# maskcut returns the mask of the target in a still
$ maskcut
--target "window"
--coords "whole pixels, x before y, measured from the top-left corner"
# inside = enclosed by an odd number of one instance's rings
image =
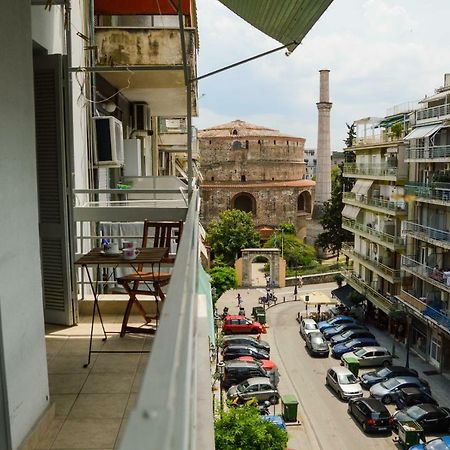
[[[248,149],[249,149],[249,142],[247,139],[245,142],[245,148]]]
[[[246,175],[241,175],[241,182],[246,182]]]
[[[234,150],[238,150],[242,148],[241,142],[239,141],[233,141],[232,145],[232,149]]]
[[[213,180],[215,179],[213,175],[211,178],[211,181],[215,181]]]
[[[276,145],[276,140],[273,141],[274,145]]]
[[[235,128],[232,132],[232,135],[238,135],[238,132]]]

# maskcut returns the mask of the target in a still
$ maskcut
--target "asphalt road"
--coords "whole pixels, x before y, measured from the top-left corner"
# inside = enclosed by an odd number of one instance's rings
[[[328,368],[335,365],[339,365],[339,361],[332,358],[313,358],[309,356],[304,346],[304,342],[298,331],[297,313],[303,309],[301,302],[296,303],[288,302],[269,309],[267,312],[270,328],[265,338],[271,345],[271,358],[278,364],[281,376],[279,388],[282,394],[294,394],[299,401],[299,415],[302,425],[288,428],[290,433],[289,448],[293,450],[300,450],[304,449],[313,450],[319,449],[326,450],[351,450],[394,449],[398,447],[392,442],[392,435],[365,435],[360,427],[347,412],[347,403],[340,401],[336,396],[333,391],[325,386],[325,375]]]

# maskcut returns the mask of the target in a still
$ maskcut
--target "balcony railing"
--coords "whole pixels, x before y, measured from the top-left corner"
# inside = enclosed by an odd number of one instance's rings
[[[437,106],[420,110],[416,112],[416,119],[418,120],[422,120],[434,118],[438,118],[449,115],[450,113],[450,104],[446,104],[438,106]]]
[[[422,240],[429,241],[434,244],[442,247],[450,248],[450,232],[442,230],[437,229],[409,221],[402,221],[402,233]]]
[[[418,275],[422,279],[437,287],[446,291],[450,293],[450,272],[441,271],[437,267],[433,268],[421,263],[413,258],[402,254],[401,261],[402,269],[413,274]]]
[[[364,195],[357,194],[353,192],[343,192],[343,199],[348,201],[352,201],[359,204],[363,203],[363,204],[386,210],[386,212],[397,213],[407,213],[407,207],[405,202],[399,202],[387,200],[375,197],[368,197]]]
[[[345,254],[350,257],[356,258],[364,261],[368,265],[382,273],[387,276],[391,277],[393,280],[393,282],[400,280],[400,270],[396,270],[387,266],[383,264],[378,260],[370,257],[354,250],[352,246],[344,244],[342,248],[344,253]]]
[[[428,159],[450,158],[450,145],[442,145],[442,146],[418,147],[411,147],[407,149],[406,159],[423,159],[430,160]]]
[[[363,175],[373,177],[392,177],[399,178],[398,167],[392,166],[388,164],[363,164],[345,163],[343,173],[344,171],[344,176],[353,175]]]
[[[360,137],[356,137],[353,141],[353,146],[357,147],[360,146],[375,145],[379,144],[396,142],[401,141],[405,135],[404,131],[398,136],[393,133],[386,132],[386,133],[379,134],[371,136]]]
[[[377,230],[370,226],[362,224],[353,220],[342,217],[342,225],[347,227],[351,229],[371,236],[387,244],[395,246],[404,246],[405,244],[404,238],[397,236],[391,235]]]
[[[413,195],[424,199],[428,199],[446,203],[450,202],[450,183],[436,182],[428,184],[422,183],[411,183],[411,182],[405,185],[405,191],[406,195]]]

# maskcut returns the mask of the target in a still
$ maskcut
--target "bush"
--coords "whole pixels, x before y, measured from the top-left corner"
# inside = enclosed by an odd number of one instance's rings
[[[211,277],[211,287],[215,289],[215,295],[213,299],[214,302],[227,290],[235,288],[237,285],[237,281],[235,269],[231,267],[223,265],[217,265],[210,270],[209,274]]]

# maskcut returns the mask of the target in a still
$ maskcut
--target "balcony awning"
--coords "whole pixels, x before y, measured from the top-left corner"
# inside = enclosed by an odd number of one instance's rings
[[[356,218],[360,211],[360,208],[355,206],[349,205],[345,205],[342,211],[342,216],[346,217],[353,220],[356,220]]]
[[[263,1],[259,0],[218,0],[235,13],[259,30],[281,43],[286,45],[295,42],[287,48],[292,51],[298,46],[309,31],[318,20],[332,2],[332,0],[267,0]]]
[[[416,128],[409,133],[409,134],[404,137],[404,140],[407,140],[418,139],[432,136],[434,134],[442,128],[444,126],[441,124],[433,124],[435,125],[430,125],[419,127]]]
[[[347,284],[343,286],[338,288],[331,291],[332,296],[338,299],[341,303],[350,308],[351,307],[355,305],[349,298],[350,296],[353,292],[357,292],[351,285]]]
[[[178,11],[174,8],[169,0],[95,0],[94,5],[94,11],[96,15],[177,15]],[[182,5],[183,15],[190,15],[191,7],[191,0],[182,0]],[[176,0],[173,4],[178,5],[178,0]]]
[[[351,191],[352,192],[359,195],[367,195],[368,192],[373,183],[373,180],[366,180],[358,179],[355,183]]]

